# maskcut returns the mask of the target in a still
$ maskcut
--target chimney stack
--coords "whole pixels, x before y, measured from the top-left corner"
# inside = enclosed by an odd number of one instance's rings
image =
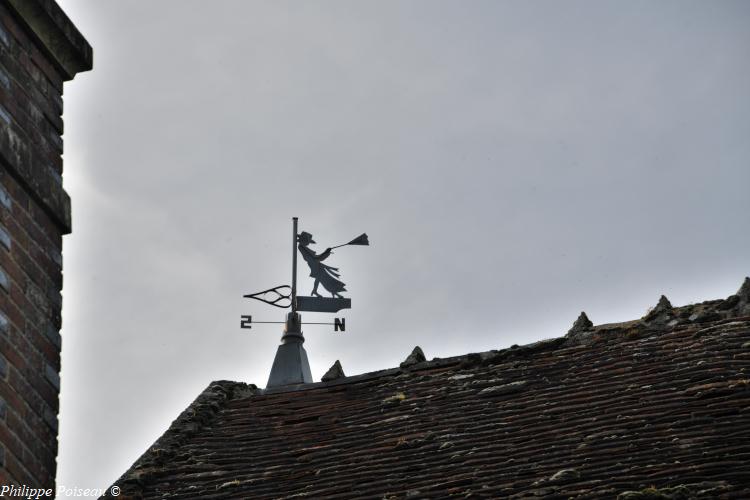
[[[0,2],[0,421],[0,483],[47,489],[55,487],[61,361],[62,267],[62,236],[71,232],[70,199],[63,187],[62,95],[64,82],[92,67],[92,48],[54,0],[8,0]]]

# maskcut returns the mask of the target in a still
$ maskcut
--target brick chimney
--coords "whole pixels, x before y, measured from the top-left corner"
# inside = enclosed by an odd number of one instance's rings
[[[62,236],[71,232],[70,200],[62,185],[62,103],[63,82],[92,67],[92,49],[54,0],[0,0],[0,484],[52,488],[55,484],[60,380],[62,259]]]

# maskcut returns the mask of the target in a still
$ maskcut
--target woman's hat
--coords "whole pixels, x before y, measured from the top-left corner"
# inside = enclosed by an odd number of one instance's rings
[[[312,238],[312,234],[309,233],[305,231],[302,231],[298,236],[298,241],[303,242],[312,243],[316,243]]]

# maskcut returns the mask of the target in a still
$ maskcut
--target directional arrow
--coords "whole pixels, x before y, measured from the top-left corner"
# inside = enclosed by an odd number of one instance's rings
[[[292,304],[292,288],[288,285],[283,285],[252,294],[245,295],[242,297],[254,299],[279,308],[289,308]],[[284,305],[278,303],[287,300],[290,302]],[[288,292],[284,291],[287,289],[289,290]]]

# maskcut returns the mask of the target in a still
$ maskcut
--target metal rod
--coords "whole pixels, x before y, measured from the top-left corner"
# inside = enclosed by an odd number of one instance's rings
[[[292,279],[291,302],[291,310],[293,314],[297,312],[296,293],[297,269],[297,232],[298,218],[293,216],[293,230],[292,247],[293,251],[292,270]]]
[[[283,321],[257,321],[253,320],[251,324],[284,324],[287,322]],[[309,325],[335,325],[335,323],[319,322],[305,322],[300,324]]]

